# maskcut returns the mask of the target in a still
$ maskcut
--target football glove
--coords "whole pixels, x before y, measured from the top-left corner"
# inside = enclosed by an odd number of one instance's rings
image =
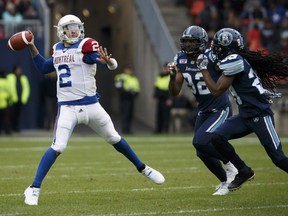
[[[176,76],[176,66],[174,62],[169,62],[167,65],[168,70],[170,74],[171,79],[174,80]]]
[[[272,104],[273,103],[273,99],[278,98],[280,98],[282,95],[282,93],[271,92],[271,91],[265,89],[264,96],[267,101]]]
[[[200,71],[203,70],[207,70],[208,60],[207,56],[203,54],[200,54],[197,59],[196,62],[196,64],[198,68]]]

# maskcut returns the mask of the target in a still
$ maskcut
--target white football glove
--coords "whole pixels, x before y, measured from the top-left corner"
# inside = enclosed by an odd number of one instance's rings
[[[200,71],[203,70],[207,70],[207,66],[209,61],[208,60],[207,56],[203,54],[200,54],[197,59],[196,62],[197,66]]]
[[[265,88],[264,96],[267,101],[267,102],[272,104],[273,103],[273,99],[279,98],[282,97],[282,93],[272,92],[266,89]]]
[[[176,66],[174,62],[170,62],[167,64],[167,68],[170,74],[170,76],[172,80],[175,79],[176,75]]]

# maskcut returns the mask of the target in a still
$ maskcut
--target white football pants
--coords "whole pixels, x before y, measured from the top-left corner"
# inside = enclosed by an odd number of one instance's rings
[[[70,105],[63,105],[59,107],[58,112],[57,118],[55,123],[53,144],[52,142],[51,148],[58,152],[62,153],[66,149],[68,141],[74,129],[77,124],[83,124],[87,125],[99,135],[107,142],[111,144],[119,143],[121,137],[115,129],[112,121],[109,115],[104,109],[99,102],[94,104],[74,106]]]

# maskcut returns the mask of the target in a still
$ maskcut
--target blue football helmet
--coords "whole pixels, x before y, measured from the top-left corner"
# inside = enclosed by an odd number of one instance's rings
[[[219,61],[223,59],[227,56],[236,52],[244,48],[244,44],[242,35],[236,30],[231,28],[224,28],[215,33],[211,46],[212,50],[212,52],[216,57]]]
[[[201,27],[195,25],[189,27],[184,31],[182,36],[180,39],[180,44],[181,50],[188,54],[189,55],[196,55],[200,53],[204,53],[208,43],[208,36],[206,31]],[[189,41],[195,40],[196,43],[195,43],[188,45],[185,43],[187,40],[191,40]]]

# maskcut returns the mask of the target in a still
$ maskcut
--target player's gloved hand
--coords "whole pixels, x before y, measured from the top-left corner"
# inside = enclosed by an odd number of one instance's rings
[[[266,91],[264,93],[267,98],[272,98],[270,99],[279,98],[282,96],[282,93],[273,92],[268,90],[264,90]]]
[[[265,90],[264,94],[265,98],[269,103],[273,103],[273,99],[278,98],[280,98],[282,95],[282,93],[272,92],[268,90]]]
[[[170,77],[173,81],[175,79],[176,75],[176,66],[174,62],[170,62],[167,64],[167,68],[170,74]]]
[[[203,70],[207,70],[208,60],[207,56],[203,54],[200,54],[197,59],[196,62],[197,66],[200,71]]]

